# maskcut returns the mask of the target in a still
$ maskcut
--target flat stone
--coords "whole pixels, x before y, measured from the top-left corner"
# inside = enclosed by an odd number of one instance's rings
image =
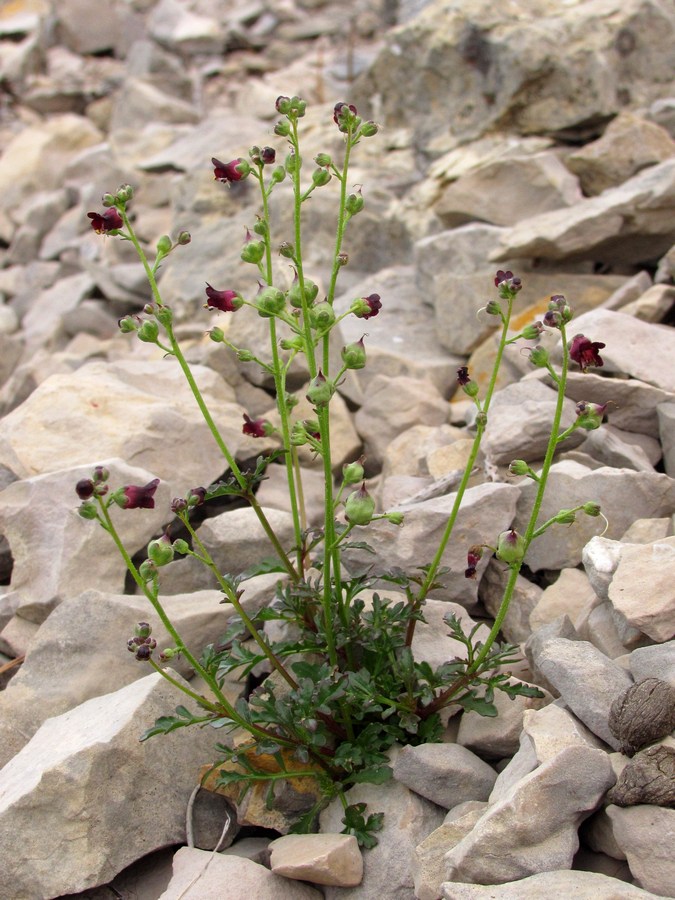
[[[675,810],[651,805],[642,805],[625,808],[609,805],[606,810],[613,827],[615,839],[620,847],[625,853],[632,874],[640,886],[660,896],[668,896],[675,881],[675,862],[672,852],[672,848],[675,841]]]
[[[394,766],[394,777],[412,790],[439,805],[449,809],[468,800],[487,800],[497,776],[493,768],[461,744],[435,743],[416,746],[405,746],[397,755]]]
[[[295,880],[308,881],[317,884],[351,887],[359,885],[363,877],[363,858],[356,839],[353,835],[324,833],[317,834],[298,834],[286,835],[271,842],[269,846],[271,851],[270,866],[273,873]]]
[[[442,883],[445,879],[445,854],[471,831],[483,814],[485,804],[480,804],[480,808],[468,810],[451,821],[446,821],[436,829],[415,848],[413,867],[415,894],[416,900],[438,900]]]
[[[530,614],[529,622],[533,631],[565,614],[569,616],[576,628],[596,605],[600,602],[585,572],[572,568],[563,568],[554,583],[544,588],[539,601]]]
[[[636,682],[648,677],[656,677],[668,682],[675,687],[675,641],[670,641],[662,644],[637,648],[631,652],[629,659],[630,670]]]
[[[575,870],[563,869],[534,875],[507,884],[486,886],[449,882],[442,885],[444,900],[539,900],[543,897],[573,897],[577,900],[654,900],[657,895],[603,874]]]
[[[636,628],[657,642],[663,642],[675,637],[675,597],[672,593],[672,585],[675,574],[675,536],[651,544],[623,546],[618,564],[608,588],[608,596],[613,607],[628,624]],[[645,572],[649,572],[649,579],[645,582]]]
[[[486,884],[499,884],[545,871],[569,867],[578,846],[577,829],[581,820],[598,805],[614,778],[607,756],[603,751],[574,745],[565,749],[519,781],[497,802],[490,806],[467,837],[446,854],[446,874],[450,881],[469,881]]]

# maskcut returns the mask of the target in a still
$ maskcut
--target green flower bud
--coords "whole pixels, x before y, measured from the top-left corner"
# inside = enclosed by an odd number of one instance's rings
[[[333,382],[325,377],[320,369],[318,374],[310,383],[306,396],[307,400],[316,408],[320,408],[328,406],[335,389]]]
[[[293,426],[290,436],[290,443],[295,446],[301,446],[307,443],[307,433],[303,424],[297,421]]]
[[[174,550],[168,535],[164,535],[160,538],[152,541],[148,544],[147,550],[149,559],[158,567],[166,565],[172,561],[174,557]]]
[[[328,167],[332,164],[332,160],[331,156],[326,153],[320,153],[313,159],[317,166],[322,167]]]
[[[101,199],[102,206],[105,208],[109,208],[115,205],[116,200],[113,194],[109,193],[104,193]]]
[[[138,338],[142,341],[149,343],[157,343],[159,331],[159,327],[157,322],[152,320],[145,320],[137,331]]]
[[[276,184],[281,182],[285,179],[286,175],[286,169],[282,166],[276,166],[272,171],[271,175],[271,179],[272,183]]]
[[[356,370],[364,368],[366,364],[366,352],[362,337],[358,342],[349,344],[342,348],[341,355],[344,364],[347,368]]]
[[[147,583],[153,580],[157,575],[157,568],[153,560],[147,559],[139,567],[139,574],[143,581]]]
[[[369,137],[373,136],[377,134],[379,130],[379,126],[375,123],[371,121],[367,121],[362,124],[360,131],[361,135],[365,137]]]
[[[546,368],[549,363],[549,354],[547,350],[540,346],[536,346],[529,352],[529,361],[536,367]]]
[[[247,241],[244,245],[241,251],[240,257],[245,262],[257,265],[263,258],[265,253],[265,244],[261,241]]]
[[[561,524],[573,524],[576,519],[576,514],[575,510],[571,509],[561,509],[553,518],[556,523]]]
[[[245,349],[240,349],[236,351],[237,357],[240,362],[246,362],[244,363],[255,361],[255,357],[253,353],[249,350]]]
[[[310,322],[313,328],[325,331],[331,327],[335,320],[336,316],[332,305],[327,302],[322,302],[311,308],[310,313]]]
[[[139,327],[139,320],[138,316],[128,315],[118,319],[118,327],[122,333],[129,333],[137,331]]]
[[[96,504],[90,501],[84,501],[78,509],[78,513],[82,518],[92,520],[98,518],[98,510]]]
[[[474,398],[478,396],[480,388],[477,382],[470,380],[467,383],[462,385],[462,389],[467,396]]]
[[[253,228],[255,233],[263,237],[267,235],[269,231],[268,227],[265,221],[259,218]]]
[[[522,337],[526,340],[537,340],[543,331],[543,326],[541,322],[537,321],[526,326],[525,327],[522,332]]]
[[[404,514],[398,511],[394,511],[386,514],[385,518],[390,522],[395,525],[399,526],[403,523],[404,519]]]
[[[345,505],[345,513],[348,523],[361,526],[367,525],[372,519],[375,509],[375,502],[368,492],[363,481],[360,488],[349,495],[346,500]]]
[[[576,404],[576,410],[577,416],[576,425],[586,430],[594,430],[598,428],[602,425],[605,412],[608,404],[606,403],[601,405],[585,401],[581,401]]]
[[[216,326],[208,332],[209,337],[213,342],[218,343],[223,342],[225,337],[224,332],[222,328]]]
[[[165,648],[159,653],[159,657],[160,661],[168,661],[172,659],[180,654],[180,648]]]
[[[510,529],[501,533],[498,538],[497,549],[496,554],[497,558],[508,564],[517,564],[522,562],[525,554],[525,541],[522,535],[518,534],[514,529]]]
[[[364,207],[364,199],[360,193],[355,193],[348,196],[345,203],[345,209],[349,216],[356,216]]]
[[[601,515],[601,506],[597,502],[591,501],[587,501],[582,507],[583,512],[587,515],[593,517],[597,517]]]
[[[286,301],[284,293],[273,287],[266,287],[261,290],[256,297],[255,304],[261,317],[269,317],[281,313],[284,309]]]
[[[362,456],[356,461],[343,465],[343,480],[346,485],[355,484],[363,481],[364,475],[364,468],[362,463],[366,458]]]
[[[189,544],[183,539],[176,539],[173,543],[174,552],[183,555],[187,554],[190,550]]]
[[[314,185],[318,187],[326,185],[330,181],[332,176],[331,176],[330,172],[323,168],[316,168],[312,174],[312,181]]]
[[[287,297],[290,304],[295,308],[302,309],[302,293],[299,281],[295,280],[293,284],[287,293]],[[305,297],[308,305],[312,304],[318,294],[318,285],[310,279],[305,279],[304,282]]]
[[[290,175],[295,173],[299,165],[298,158],[294,153],[289,153],[285,160],[285,166],[286,172]]]
[[[126,204],[128,202],[133,198],[133,189],[130,184],[126,184],[119,187],[116,193],[116,199],[121,202]]]
[[[523,476],[529,474],[530,468],[526,461],[520,459],[516,459],[511,462],[509,466],[509,471],[512,475],[519,476]]]
[[[280,348],[287,351],[302,351],[304,347],[304,342],[302,337],[298,335],[292,338],[285,338],[280,341]]]
[[[498,301],[492,299],[487,302],[485,309],[488,315],[499,316],[503,313],[500,305]]]
[[[181,231],[178,236],[177,241],[178,244],[183,246],[189,244],[191,241],[191,234],[186,231]]]
[[[173,246],[171,239],[168,235],[163,235],[158,241],[156,246],[156,250],[158,255],[166,255],[172,250]]]
[[[273,130],[276,135],[286,137],[290,135],[291,129],[290,125],[287,121],[281,120],[276,123]]]
[[[279,254],[285,258],[294,259],[295,257],[295,247],[290,243],[285,241],[280,244],[279,249]]]
[[[150,624],[145,622],[141,622],[135,626],[134,631],[135,636],[144,639],[150,636],[152,632],[152,628]]]
[[[172,311],[168,306],[162,306],[157,308],[155,315],[157,319],[165,328],[171,326],[173,319],[173,315]]]

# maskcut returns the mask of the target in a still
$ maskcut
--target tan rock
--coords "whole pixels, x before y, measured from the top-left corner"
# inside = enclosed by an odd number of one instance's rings
[[[675,595],[672,589],[675,572],[675,536],[645,545],[627,546],[622,549],[620,561],[609,586],[609,601],[626,622],[660,643],[675,637]]]
[[[530,614],[530,624],[533,630],[553,621],[562,615],[567,614],[574,625],[577,629],[581,622],[600,601],[593,589],[587,575],[582,571],[577,569],[563,568],[556,581],[551,585],[545,588],[537,605]]]
[[[363,876],[363,858],[356,839],[353,835],[325,833],[318,834],[298,834],[286,835],[273,841],[269,846],[271,851],[270,866],[273,873],[297,880],[306,881],[318,884],[352,887],[361,883]]]

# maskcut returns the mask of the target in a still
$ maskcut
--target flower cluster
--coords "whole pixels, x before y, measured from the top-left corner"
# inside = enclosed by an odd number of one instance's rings
[[[157,645],[157,641],[150,636],[152,631],[151,625],[143,621],[136,626],[134,636],[127,641],[127,647],[129,651],[135,654],[136,661],[149,661]]]

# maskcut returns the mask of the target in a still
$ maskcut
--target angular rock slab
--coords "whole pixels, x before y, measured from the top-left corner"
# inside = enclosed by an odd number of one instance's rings
[[[569,708],[593,733],[615,749],[619,750],[619,743],[610,730],[608,723],[610,708],[615,699],[632,685],[632,678],[624,669],[588,642],[556,638],[546,642],[539,652],[535,652],[534,660],[536,667],[546,679],[559,693]]]
[[[32,642],[23,665],[6,689],[0,693],[0,768],[27,743],[47,717],[59,715],[90,699],[123,687],[147,675],[150,666],[136,660],[125,646],[137,622],[145,621],[151,624],[159,650],[174,644],[145,597],[104,594],[94,589],[64,601],[41,626]],[[219,605],[222,595],[218,590],[163,597],[164,608],[187,646],[199,656],[202,648],[226,628],[228,609]],[[171,660],[171,669],[188,678],[192,670],[181,657]],[[89,639],[83,636],[84,630],[95,636],[96,648],[93,652]]]
[[[675,578],[675,536],[649,544],[623,546],[618,565],[614,573],[608,589],[609,600],[621,619],[659,643],[675,637],[675,594],[672,589]]]
[[[465,747],[451,743],[429,743],[416,746],[406,745],[397,755],[394,766],[394,777],[412,790],[448,810],[468,800],[487,800],[497,776],[493,768]]]
[[[393,780],[383,785],[357,785],[346,794],[348,804],[367,803],[367,813],[384,812],[383,830],[377,833],[378,845],[367,852],[365,859],[364,877],[360,886],[353,888],[341,888],[327,887],[325,893],[326,900],[380,900],[385,897],[389,900],[410,900],[413,890],[412,862],[416,846],[442,823],[445,811]],[[320,821],[322,831],[339,832],[343,826],[341,820],[345,812],[340,801],[335,801],[321,814]]]
[[[75,596],[90,587],[94,568],[97,588],[122,592],[127,569],[110,536],[94,521],[83,519],[76,513],[80,503],[75,492],[77,481],[91,476],[93,464],[48,473],[12,483],[2,493],[0,499],[0,529],[9,542],[14,562],[10,586],[21,598],[17,608],[22,618],[40,624],[64,598]],[[111,517],[128,552],[133,555],[158,533],[168,516],[169,486],[161,482],[155,495],[156,508],[152,510],[122,510],[115,506],[110,510]],[[128,465],[120,459],[100,460],[110,471],[110,483],[114,488],[128,484],[146,484],[155,477],[150,471]]]
[[[539,525],[557,514],[561,508],[571,508],[591,500],[598,502],[609,523],[605,533],[606,538],[619,539],[636,518],[655,518],[670,515],[675,507],[675,481],[665,474],[604,467],[592,470],[574,460],[564,460],[552,465],[546,493],[538,519]],[[576,567],[581,561],[584,546],[604,529],[603,520],[579,513],[573,525],[553,525],[530,545],[525,561],[532,570]],[[529,480],[520,485],[521,494],[514,526],[519,531],[524,532],[538,485]]]
[[[675,856],[672,851],[675,844],[675,810],[653,805],[642,805],[625,808],[609,805],[606,812],[612,824],[614,836],[620,848],[626,855],[631,872],[641,886],[659,896],[664,897],[671,896],[675,885]]]
[[[201,730],[181,730],[141,744],[138,735],[159,716],[173,709],[183,696],[156,672],[111,694],[89,700],[69,712],[46,721],[24,749],[0,771],[0,833],[4,850],[0,862],[0,896],[21,900],[60,896],[104,884],[130,863],[153,850],[185,840],[185,809],[200,766],[212,750],[213,736]]]
[[[546,897],[559,898],[574,898],[574,900],[653,900],[657,895],[603,874],[592,872],[564,869],[537,874],[517,881],[499,885],[486,886],[462,883],[447,882],[442,885],[442,900],[541,900]]]
[[[351,887],[360,884],[363,876],[364,861],[356,839],[353,835],[328,833],[318,834],[288,834],[271,842],[269,848],[271,852],[270,865],[272,872],[294,880],[345,887]]]
[[[0,461],[22,478],[80,464],[98,464],[101,458],[123,456],[129,465],[143,466],[184,492],[187,488],[213,480],[225,471],[227,466],[208,429],[180,369],[169,361],[148,362],[127,359],[116,363],[91,362],[72,373],[49,377],[37,387],[26,401],[0,421]],[[193,375],[219,422],[223,438],[235,455],[242,442],[243,410],[232,401],[232,389],[214,372],[195,365]],[[47,432],[50,440],[42,440]]]
[[[248,859],[232,855],[213,854],[209,852],[182,846],[174,856],[172,880],[158,900],[321,900],[322,894],[316,889],[274,874],[263,866]]]
[[[516,783],[502,798],[489,808],[469,834],[445,856],[448,880],[465,881],[483,884],[499,884],[545,871],[570,867],[578,845],[577,828],[584,817],[595,809],[615,779],[607,754],[600,750],[578,746],[567,748]]]

